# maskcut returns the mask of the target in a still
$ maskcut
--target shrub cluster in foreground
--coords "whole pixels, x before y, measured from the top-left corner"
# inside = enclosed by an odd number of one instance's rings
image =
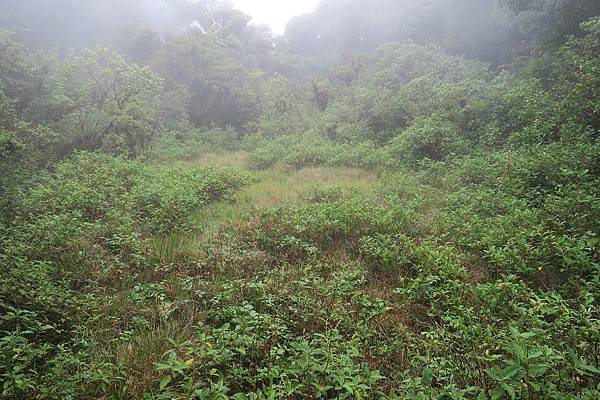
[[[20,219],[5,238],[1,291],[3,394],[19,398],[240,398],[477,398],[592,399],[598,396],[598,297],[600,280],[596,180],[586,171],[574,177],[549,167],[560,160],[561,147],[554,146],[552,156],[509,153],[471,157],[455,165],[433,163],[416,171],[381,171],[374,196],[343,189],[312,189],[299,206],[268,208],[219,228],[218,234],[203,237],[189,217],[195,209],[230,195],[249,179],[237,172],[195,167],[172,168],[84,153],[62,164],[27,193]],[[154,242],[176,241],[182,235],[197,244],[166,250]],[[474,174],[485,163],[485,174]]]

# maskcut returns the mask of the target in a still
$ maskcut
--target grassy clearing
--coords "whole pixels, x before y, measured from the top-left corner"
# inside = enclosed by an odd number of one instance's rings
[[[188,223],[190,230],[184,233],[180,232],[154,239],[151,252],[159,255],[160,264],[167,264],[183,259],[195,258],[201,259],[206,257],[206,244],[214,241],[222,232],[224,225],[246,220],[266,209],[273,207],[294,207],[306,203],[310,194],[323,193],[330,191],[343,191],[366,197],[374,197],[380,184],[377,172],[355,168],[337,167],[309,167],[298,170],[282,165],[278,165],[266,170],[251,171],[250,183],[237,192],[231,199],[211,204],[198,210],[191,215]],[[186,166],[229,167],[242,169],[246,166],[248,154],[244,152],[234,152],[232,153],[209,153],[194,161],[179,162],[175,165]]]
[[[217,221],[237,219],[245,214],[264,208],[276,206],[292,206],[300,204],[310,192],[318,189],[327,190],[338,188],[362,193],[367,196],[373,194],[377,181],[377,175],[372,172],[351,168],[316,167],[306,168],[296,171],[280,166],[264,171],[253,172],[254,183],[244,188],[236,194],[232,204],[215,204],[203,210],[196,214],[192,222],[204,226]]]
[[[248,153],[244,151],[237,151],[233,152],[218,152],[212,153],[208,152],[199,154],[198,156],[192,159],[177,160],[169,159],[163,163],[170,165],[187,166],[194,166],[196,165],[218,167],[224,167],[245,168],[247,163]]]

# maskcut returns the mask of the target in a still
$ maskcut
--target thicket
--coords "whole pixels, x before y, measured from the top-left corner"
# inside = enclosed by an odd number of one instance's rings
[[[371,19],[377,28],[347,55],[330,65],[329,57],[370,31],[361,23],[350,33],[341,22],[355,19],[354,1],[325,1],[316,12],[291,22],[284,42],[248,24],[247,17],[225,5],[169,1],[162,4],[178,11],[171,24],[193,13],[206,28],[164,35],[144,26],[118,44],[123,53],[101,47],[60,52],[33,50],[45,31],[33,31],[31,44],[15,31],[0,32],[0,397],[20,399],[181,399],[302,399],[596,399],[600,394],[600,143],[600,13],[594,1],[497,2],[514,23],[505,25],[492,10],[495,2],[480,2],[476,24],[445,0],[412,10],[384,1],[374,2]],[[435,22],[434,14],[447,18],[439,30],[394,31],[395,17]],[[237,157],[247,161],[239,168],[201,166],[201,156],[217,152],[224,159]],[[241,208],[272,179],[278,201]],[[340,177],[365,170],[374,181],[361,191]],[[304,174],[317,183],[302,189],[280,187],[293,174]],[[501,40],[507,52],[493,61],[482,47]],[[318,184],[324,167],[341,178],[334,186]],[[303,41],[334,14],[319,43]],[[22,3],[12,2],[6,14],[21,24]],[[481,23],[492,21],[494,29],[477,41]],[[91,42],[106,40],[105,25]]]

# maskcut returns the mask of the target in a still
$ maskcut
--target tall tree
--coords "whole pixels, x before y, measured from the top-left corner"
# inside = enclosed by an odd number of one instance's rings
[[[512,24],[520,29],[528,37],[532,46],[539,47],[555,46],[564,42],[569,35],[583,36],[585,32],[581,29],[580,24],[592,17],[600,15],[600,1],[596,0],[498,0],[503,7],[511,12]]]

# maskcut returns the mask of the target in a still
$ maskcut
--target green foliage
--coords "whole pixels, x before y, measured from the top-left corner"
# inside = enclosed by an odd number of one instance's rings
[[[21,257],[8,254],[0,254],[2,265],[0,291],[0,309],[2,313],[0,320],[0,393],[7,398],[52,398],[77,396],[81,391],[77,382],[86,379],[96,382],[93,372],[85,369],[91,349],[91,343],[75,339],[75,327],[79,320],[79,311],[86,301],[79,297],[63,283],[53,278],[58,272],[55,266],[46,262],[33,262]],[[103,367],[98,364],[98,372]]]
[[[19,217],[9,224],[4,242],[4,252],[0,254],[3,266],[0,299],[3,316],[0,324],[2,364],[1,372],[4,396],[52,398],[76,395],[85,390],[75,382],[105,385],[96,379],[108,379],[94,374],[110,373],[110,365],[87,365],[91,344],[74,338],[81,334],[82,322],[93,323],[94,318],[85,312],[95,312],[93,298],[82,297],[81,291],[89,291],[100,282],[108,280],[126,266],[142,266],[147,264],[147,243],[151,235],[185,229],[187,218],[197,209],[211,202],[231,196],[247,179],[239,173],[199,167],[171,168],[152,166],[93,153],[78,153],[71,159],[57,165],[55,172],[45,177],[28,192],[18,211]],[[145,298],[138,289],[137,298]]]
[[[468,147],[466,142],[460,136],[456,127],[448,121],[448,116],[443,114],[432,114],[431,116],[417,119],[411,126],[397,136],[390,145],[390,151],[396,157],[402,159],[419,161],[424,159],[428,159],[436,161],[442,161],[457,153],[464,154]]]
[[[148,69],[129,64],[118,54],[106,49],[99,48],[95,50],[87,50],[81,56],[73,54],[69,56],[59,68],[48,77],[48,87],[52,89],[49,104],[35,104],[34,108],[44,109],[44,117],[50,115],[51,124],[57,131],[73,133],[77,136],[66,138],[71,148],[94,150],[100,149],[112,154],[126,154],[135,156],[140,149],[146,147],[157,130],[157,105],[154,100],[161,88],[161,80]]]
[[[365,10],[349,0],[326,1],[312,14],[292,21],[286,39],[274,39],[225,3],[172,0],[160,6],[175,12],[175,27],[191,15],[199,19],[188,31],[164,36],[140,26],[119,46],[127,56],[102,48],[57,54],[31,52],[16,33],[0,33],[0,397],[20,399],[279,399],[595,399],[599,397],[600,291],[600,84],[599,18],[578,24],[597,9],[588,1],[505,2],[521,21],[532,16],[517,53],[524,55],[534,46],[539,53],[503,68],[501,53],[493,66],[451,54],[475,55],[489,61],[490,42],[505,44],[517,37],[511,27],[498,27],[492,1],[374,2],[365,21],[346,19]],[[346,47],[367,50],[397,38],[412,38],[414,43],[389,43],[369,55],[346,54],[338,64],[318,70],[303,57]],[[144,3],[88,2],[76,10],[132,10]],[[544,19],[556,22],[552,46],[543,48],[538,40],[549,28]],[[101,30],[100,37],[123,23],[121,19]],[[8,11],[16,16],[22,8],[10,1]],[[248,166],[248,171],[206,165]],[[402,33],[390,28],[401,21]],[[427,27],[414,32],[415,21]]]
[[[41,136],[37,141],[29,139],[27,144],[32,152],[47,152],[46,158],[67,155],[74,150],[101,150],[113,154],[127,154],[134,157],[140,149],[146,147],[159,128],[158,105],[155,100],[161,89],[161,80],[147,68],[128,63],[123,57],[114,51],[102,48],[84,51],[80,54],[70,53],[61,63],[50,56],[29,54],[15,34],[3,32],[0,36],[0,51],[6,53],[2,59],[0,85],[12,101],[19,119],[29,122],[36,128],[28,128],[23,121],[20,129],[30,136]],[[55,149],[39,148],[44,142],[55,143]],[[60,136],[52,138],[52,131],[61,132]]]
[[[499,0],[500,4],[512,12],[514,19],[514,24],[533,41],[533,44],[541,47],[559,44],[570,35],[581,34],[579,24],[600,13],[600,6],[595,0],[570,0],[566,1],[548,0],[540,0],[531,2],[520,0]]]
[[[306,106],[306,102],[300,96],[291,86],[290,82],[282,76],[263,81],[259,91],[259,98],[257,104],[256,117],[249,122],[247,128],[254,134],[268,138],[275,138],[280,136],[299,133],[305,131],[308,127],[309,114]]]
[[[28,234],[37,236],[36,251],[43,253],[48,249],[76,244],[83,235],[100,240],[110,247],[112,241],[134,239],[139,235],[158,232],[166,232],[180,229],[192,211],[210,202],[229,196],[245,182],[245,178],[234,171],[220,171],[207,168],[170,168],[152,167],[135,162],[91,153],[78,153],[74,158],[58,165],[55,172],[29,192],[22,211]]]
[[[190,102],[186,106],[186,112],[193,124],[198,127],[208,127],[214,124],[220,127],[233,126],[239,129],[249,120],[256,109],[257,103],[257,97],[253,73],[243,65],[232,48],[222,43],[223,38],[216,35],[207,35],[192,32],[186,35],[174,37],[157,51],[152,60],[152,65],[166,80],[167,87],[173,87],[177,84],[183,84],[190,93]]]
[[[276,398],[311,393],[318,398],[333,396],[340,398],[363,397],[375,391],[376,384],[383,378],[377,371],[371,371],[366,364],[358,364],[353,360],[360,355],[360,342],[357,338],[348,342],[342,341],[342,336],[336,329],[302,338],[290,333],[283,320],[256,311],[251,304],[245,303],[240,306],[230,306],[211,313],[225,320],[219,328],[200,327],[197,339],[178,351],[170,350],[165,353],[162,362],[156,364],[156,368],[163,375],[157,387],[162,394],[155,397],[183,394],[199,399],[210,398]],[[249,391],[250,386],[258,389]]]
[[[232,127],[222,129],[218,128],[207,130],[189,130],[182,134],[175,132],[166,133],[155,139],[150,146],[141,156],[147,160],[158,161],[184,160],[193,161],[205,153],[235,151],[240,149],[242,145],[239,135]]]
[[[305,135],[285,136],[268,142],[263,140],[254,145],[251,151],[250,164],[257,168],[268,168],[277,163],[284,163],[298,168],[321,165],[356,167],[364,167],[369,168],[379,165],[386,155],[382,149],[369,142],[365,142],[355,145],[335,143],[312,134]]]

